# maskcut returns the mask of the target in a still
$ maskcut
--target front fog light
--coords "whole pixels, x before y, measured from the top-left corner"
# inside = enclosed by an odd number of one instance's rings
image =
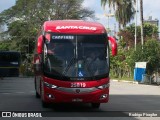
[[[107,98],[108,95],[106,94],[102,94],[104,95],[101,95],[100,99],[104,99]]]
[[[54,96],[51,94],[47,94],[48,98],[54,99]]]

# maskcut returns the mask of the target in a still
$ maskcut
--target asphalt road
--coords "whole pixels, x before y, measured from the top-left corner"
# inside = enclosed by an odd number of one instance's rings
[[[41,105],[41,101],[35,97],[34,85],[34,81],[33,78],[5,78],[2,80],[0,80],[0,111],[25,112],[25,111],[36,112],[40,112],[45,113],[45,115],[58,117],[62,117],[63,120],[64,118],[63,117],[91,117],[89,118],[94,117],[94,119],[96,119],[95,117],[108,117],[113,117],[115,116],[118,120],[118,117],[124,117],[128,115],[130,113],[132,113],[134,119],[136,120],[140,119],[136,117],[139,115],[134,116],[135,114],[133,113],[137,113],[141,115],[141,113],[145,113],[150,114],[154,113],[160,115],[160,86],[145,85],[128,83],[119,82],[111,81],[110,92],[110,98],[109,103],[105,104],[101,104],[101,107],[98,109],[94,109],[88,104],[65,104],[51,105],[51,107],[47,108],[43,108]]]

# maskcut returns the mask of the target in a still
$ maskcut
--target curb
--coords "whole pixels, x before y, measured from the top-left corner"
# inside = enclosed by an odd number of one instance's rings
[[[111,81],[118,82],[131,83],[136,84],[140,84],[138,82],[132,81],[120,80],[111,79]]]

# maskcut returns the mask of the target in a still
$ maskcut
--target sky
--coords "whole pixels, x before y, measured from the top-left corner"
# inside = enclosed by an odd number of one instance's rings
[[[109,26],[111,30],[116,29],[118,28],[117,23],[114,17],[110,17],[109,20],[107,16],[106,18],[104,14],[108,14],[109,13],[109,9],[106,5],[105,10],[101,7],[101,3],[99,2],[102,0],[84,0],[83,6],[86,7],[90,8],[90,9],[95,11],[96,18],[99,18],[95,21],[100,23],[102,24],[106,27],[108,27]],[[144,14],[144,18],[145,20],[148,19],[149,16],[152,16],[153,19],[157,19],[160,20],[160,15],[159,13],[160,9],[159,5],[160,7],[160,0],[152,0],[154,1],[148,0],[143,0]],[[15,0],[0,0],[0,12],[1,12],[6,9],[7,9],[15,4]],[[138,24],[140,24],[140,16],[138,11],[138,16],[137,21],[138,19]],[[135,20],[132,20],[132,24],[134,21]],[[139,4],[139,0],[138,0],[138,2]]]

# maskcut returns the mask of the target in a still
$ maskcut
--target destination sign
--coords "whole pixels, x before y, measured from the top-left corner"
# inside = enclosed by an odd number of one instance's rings
[[[63,39],[73,40],[74,38],[74,36],[70,35],[56,35],[52,36],[52,40],[53,39],[65,40]]]

